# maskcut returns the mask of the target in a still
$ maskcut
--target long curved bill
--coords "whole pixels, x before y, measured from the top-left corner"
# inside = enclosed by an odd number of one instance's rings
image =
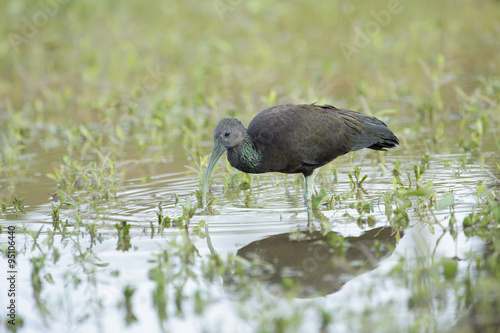
[[[209,180],[212,172],[215,166],[220,158],[226,150],[222,142],[220,137],[215,140],[214,145],[209,162],[208,163],[204,178],[202,193],[203,207],[205,208],[207,204],[207,192]]]

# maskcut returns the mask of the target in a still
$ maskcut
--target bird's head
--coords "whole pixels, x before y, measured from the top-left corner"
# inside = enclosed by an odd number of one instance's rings
[[[215,128],[213,134],[215,145],[221,144],[227,149],[240,145],[246,137],[246,130],[240,121],[234,118],[226,118],[219,122]]]
[[[208,163],[204,179],[203,188],[203,206],[206,207],[206,194],[211,173],[217,162],[226,150],[242,144],[246,137],[246,129],[239,120],[232,118],[226,118],[219,122],[215,128],[213,133],[214,141],[214,147],[212,151],[210,159]]]

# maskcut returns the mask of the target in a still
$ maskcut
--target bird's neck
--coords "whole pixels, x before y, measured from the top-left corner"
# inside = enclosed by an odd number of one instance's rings
[[[231,165],[241,171],[251,173],[255,171],[258,167],[261,161],[262,154],[256,147],[248,134],[244,140],[241,145],[238,146],[238,148],[232,151],[228,149],[228,158]]]

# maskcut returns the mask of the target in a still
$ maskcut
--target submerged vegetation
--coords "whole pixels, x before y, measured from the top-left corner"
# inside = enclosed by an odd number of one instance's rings
[[[158,2],[82,1],[56,1],[37,2],[9,1],[0,28],[0,96],[0,269],[5,272],[10,255],[15,254],[17,267],[16,326],[2,313],[0,331],[37,332],[100,330],[151,331],[262,332],[327,331],[496,332],[500,322],[500,131],[500,30],[497,0],[476,0],[456,5],[455,1],[321,2],[207,1]],[[319,191],[310,213],[303,206],[304,181],[302,175],[244,174],[221,162],[214,172],[206,210],[201,205],[201,187],[212,144],[212,128],[224,117],[238,117],[246,125],[258,111],[276,104],[313,102],[357,110],[385,121],[401,140],[401,147],[389,153],[360,150],[323,167],[315,180]],[[15,251],[9,248],[9,234],[15,225]]]

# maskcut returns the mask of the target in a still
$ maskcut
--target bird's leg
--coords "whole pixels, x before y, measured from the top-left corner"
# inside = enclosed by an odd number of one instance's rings
[[[306,190],[304,196],[305,202],[312,201],[313,191],[316,195],[318,193],[316,189],[315,188],[314,180],[319,170],[319,168],[314,170],[312,174],[306,177],[305,178],[305,184]]]

